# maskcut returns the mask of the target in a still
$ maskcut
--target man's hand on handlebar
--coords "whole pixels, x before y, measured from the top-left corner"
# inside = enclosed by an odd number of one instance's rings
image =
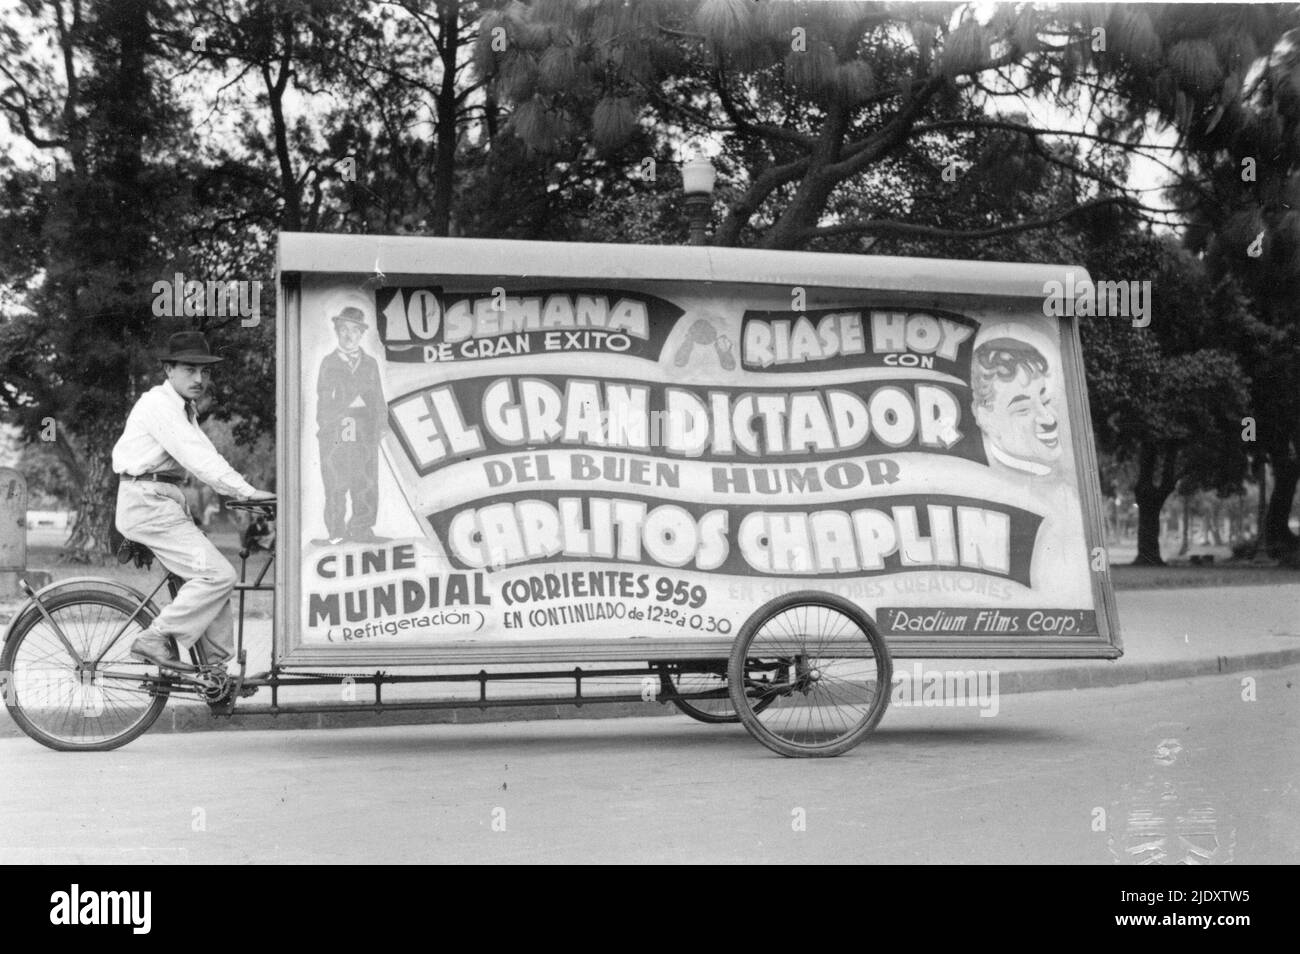
[[[253,494],[247,497],[238,498],[243,502],[272,501],[276,499],[276,494],[272,492],[261,490],[254,490]]]

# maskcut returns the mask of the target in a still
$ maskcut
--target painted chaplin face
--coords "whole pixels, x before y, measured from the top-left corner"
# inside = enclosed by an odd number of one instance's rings
[[[975,348],[972,364],[972,403],[975,420],[995,449],[1010,457],[1050,468],[1062,458],[1063,452],[1054,378],[1049,360],[1036,347],[1014,337],[1004,336],[989,340]]]
[[[347,320],[335,320],[334,325],[340,348],[346,353],[355,352],[360,346],[364,333],[364,326],[355,322]]]
[[[994,380],[989,383],[990,402],[975,407],[976,422],[998,448],[1008,454],[1021,459],[1050,465],[1059,461],[1062,455],[1059,421],[1053,402],[1053,383],[1049,374],[1034,374],[1030,369],[1021,367],[1011,380]]]

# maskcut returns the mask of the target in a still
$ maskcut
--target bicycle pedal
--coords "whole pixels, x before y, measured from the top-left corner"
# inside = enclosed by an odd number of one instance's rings
[[[189,663],[183,662],[179,660],[167,660],[151,657],[146,657],[140,654],[135,654],[138,658],[143,659],[160,667],[160,669],[169,670],[185,673],[196,673],[199,671],[197,667]]]
[[[232,714],[235,708],[235,703],[238,698],[246,698],[255,694],[259,687],[255,686],[242,686],[236,694],[232,686],[218,698],[205,700],[213,714],[220,714],[227,715]]]

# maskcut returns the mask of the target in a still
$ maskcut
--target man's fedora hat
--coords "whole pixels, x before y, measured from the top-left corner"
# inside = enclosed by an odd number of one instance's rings
[[[357,307],[349,306],[344,308],[337,314],[333,316],[331,320],[335,323],[342,321],[347,321],[355,323],[364,328],[368,326],[364,313]]]
[[[194,364],[208,364],[223,361],[224,358],[212,355],[207,340],[201,332],[179,332],[169,336],[167,351],[159,356],[159,361]]]

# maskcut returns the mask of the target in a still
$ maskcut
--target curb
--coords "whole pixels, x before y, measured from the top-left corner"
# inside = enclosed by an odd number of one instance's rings
[[[376,711],[269,714],[269,707],[249,705],[237,716],[212,717],[201,705],[178,704],[167,707],[149,732],[157,733],[358,728],[406,725],[495,723],[521,721],[672,716],[680,713],[669,703],[606,703],[578,705],[540,702],[536,705],[480,708],[472,705],[457,709]],[[1148,682],[1170,681],[1262,669],[1273,669],[1300,664],[1300,648],[1186,660],[1011,671],[999,671],[999,694],[1108,688]],[[0,718],[0,738],[24,735],[5,712]],[[941,662],[954,668],[960,660],[946,659]],[[998,662],[982,658],[979,663]]]
[[[1145,682],[1168,681],[1240,672],[1256,669],[1273,669],[1300,664],[1300,648],[1193,659],[1142,663],[1118,663],[1112,666],[1081,668],[1066,667],[1035,670],[1003,671],[999,677],[999,693],[1010,694],[1043,691],[1076,690],[1117,687]]]

